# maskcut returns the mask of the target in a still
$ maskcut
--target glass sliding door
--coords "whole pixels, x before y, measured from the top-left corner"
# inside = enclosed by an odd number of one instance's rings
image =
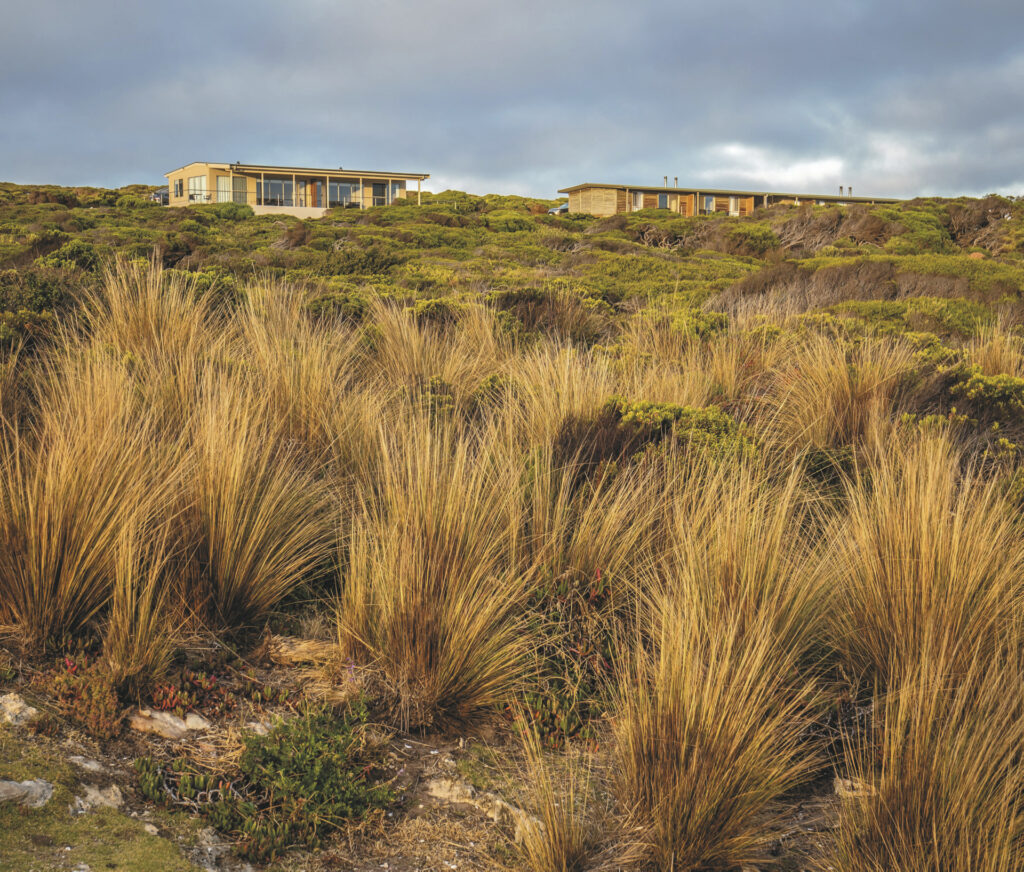
[[[283,179],[265,178],[262,184],[258,184],[258,196],[261,204],[271,206],[293,206],[293,184],[291,179]]]
[[[331,208],[336,207],[347,207],[358,205],[359,201],[359,188],[358,183],[344,182],[337,182],[331,181],[329,185],[327,206]]]
[[[232,180],[232,201],[239,204],[247,204],[248,180],[244,177],[235,176]]]

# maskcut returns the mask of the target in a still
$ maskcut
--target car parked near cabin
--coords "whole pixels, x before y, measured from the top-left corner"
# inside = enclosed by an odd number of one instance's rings
[[[565,202],[548,210],[547,214],[552,215],[563,215],[568,213],[568,202]]]

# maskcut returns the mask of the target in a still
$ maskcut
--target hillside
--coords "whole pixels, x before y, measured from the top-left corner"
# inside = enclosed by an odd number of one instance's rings
[[[319,221],[262,215],[232,203],[173,210],[146,202],[143,185],[114,191],[0,185],[0,865],[13,870],[91,868],[381,869],[1010,870],[1024,866],[1024,777],[1018,765],[1024,718],[1024,202],[1002,198],[910,201],[895,207],[775,207],[746,218],[682,218],[653,210],[606,218],[546,215],[554,201],[443,192],[414,205],[334,211]],[[4,784],[37,778],[54,789],[39,809],[4,800]]]

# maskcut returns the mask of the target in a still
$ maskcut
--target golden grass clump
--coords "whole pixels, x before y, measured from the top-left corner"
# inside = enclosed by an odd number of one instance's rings
[[[173,457],[164,469],[153,461],[159,442],[153,419],[133,406],[130,382],[121,364],[88,352],[76,357],[70,350],[64,360],[47,369],[43,384],[49,386],[36,413],[33,428],[12,431],[5,440],[0,475],[0,623],[12,626],[27,647],[37,648],[76,633],[99,614],[109,599],[118,544],[123,530],[134,524],[147,526],[159,500],[166,497],[175,473]]]
[[[1024,335],[1000,324],[983,327],[967,345],[968,358],[980,367],[983,374],[990,376],[1005,374],[1019,378],[1024,377]]]
[[[762,860],[781,815],[777,804],[782,795],[806,779],[817,763],[806,738],[808,689],[785,677],[794,673],[794,662],[773,639],[768,622],[757,628],[727,614],[710,623],[685,597],[664,596],[655,603],[650,636],[638,638],[617,687],[613,725],[615,736],[614,765],[620,809],[656,869],[730,869]]]
[[[192,461],[184,486],[183,533],[190,601],[199,614],[222,628],[235,628],[261,622],[277,604],[316,571],[327,569],[334,551],[334,521],[325,485],[300,464],[293,449],[283,441],[262,399],[251,390],[216,375],[210,375],[193,427]]]
[[[582,872],[593,867],[602,840],[593,816],[593,795],[592,773],[588,762],[571,753],[562,755],[556,761],[546,756],[536,731],[527,728],[523,734],[525,769],[523,776],[532,808],[537,816],[524,815],[517,829],[523,858],[531,872]]]
[[[1018,629],[1024,574],[1024,542],[1013,512],[1000,494],[999,482],[983,480],[974,470],[961,471],[962,459],[947,437],[926,435],[907,445],[891,444],[878,462],[848,489],[848,514],[827,532],[828,550],[822,570],[835,594],[834,643],[850,678],[890,687],[928,658],[960,670],[977,659],[994,658]]]
[[[244,303],[231,321],[232,357],[246,363],[246,378],[265,403],[268,415],[296,447],[309,454],[315,464],[331,451],[334,435],[328,423],[329,412],[346,406],[347,395],[360,375],[358,365],[359,335],[347,325],[311,319],[306,311],[306,296],[298,290],[274,281],[261,281],[249,285]]]
[[[1024,742],[1024,718],[1020,691],[1024,674],[1012,655],[986,656],[955,666],[939,657],[923,657],[913,669],[905,669],[902,686],[875,701],[874,728],[862,741],[853,743],[847,755],[852,763],[852,788],[842,803],[835,840],[819,868],[845,872],[873,872],[894,869],[916,872],[1008,872],[1024,867],[1024,774],[1020,766],[1020,750]]]
[[[83,301],[82,326],[96,347],[104,349],[129,367],[148,408],[169,427],[178,426],[192,412],[204,369],[220,355],[224,335],[223,326],[208,294],[198,293],[194,282],[181,272],[169,274],[156,265],[119,260],[105,273],[101,285],[87,292]],[[74,337],[67,337],[66,341],[74,345]]]
[[[862,442],[893,417],[899,401],[901,384],[914,365],[913,349],[904,343],[880,339],[866,339],[850,350],[841,339],[815,334],[793,349],[775,371],[775,383],[769,397],[765,432],[776,443],[797,451],[803,448],[833,448]]]
[[[115,685],[138,697],[144,689],[164,676],[171,664],[177,644],[176,629],[180,623],[180,604],[173,599],[174,590],[167,576],[173,564],[169,525],[165,521],[159,530],[146,531],[149,541],[144,540],[143,533],[135,523],[123,529],[116,547],[111,598],[103,640],[103,656]]]
[[[529,665],[530,638],[525,632],[523,607],[528,585],[509,563],[520,522],[515,474],[506,459],[495,453],[496,437],[486,432],[472,440],[457,436],[453,428],[432,429],[424,416],[413,416],[380,433],[381,446],[375,493],[364,493],[343,560],[342,590],[337,609],[337,626],[341,648],[358,662],[374,662],[398,721],[406,729],[472,721],[519,688]]]
[[[685,595],[711,627],[720,621],[735,621],[758,632],[767,632],[785,654],[803,657],[824,642],[824,621],[830,596],[821,576],[815,571],[813,533],[822,523],[820,507],[802,489],[802,470],[798,465],[775,473],[758,460],[734,461],[709,460],[699,456],[675,464],[675,479],[666,515],[667,540],[655,568],[658,591]]]

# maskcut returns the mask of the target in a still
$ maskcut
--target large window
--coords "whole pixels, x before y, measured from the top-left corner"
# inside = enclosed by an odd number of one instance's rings
[[[209,198],[206,187],[207,180],[206,176],[197,176],[188,178],[188,198],[189,202],[206,202]]]
[[[173,185],[173,194],[175,198],[184,196],[184,179],[175,179]]]
[[[291,179],[283,179],[265,178],[262,183],[257,183],[258,202],[262,205],[279,206],[290,206],[294,205],[293,194],[293,183]]]
[[[668,194],[662,193],[658,193],[658,209],[669,209],[669,202]]]
[[[329,184],[329,195],[328,206],[330,207],[358,205],[360,199],[358,183],[342,182],[337,182],[331,181]]]
[[[392,181],[390,191],[389,203],[393,203],[397,199],[404,197],[405,193],[404,183],[399,181]]]

